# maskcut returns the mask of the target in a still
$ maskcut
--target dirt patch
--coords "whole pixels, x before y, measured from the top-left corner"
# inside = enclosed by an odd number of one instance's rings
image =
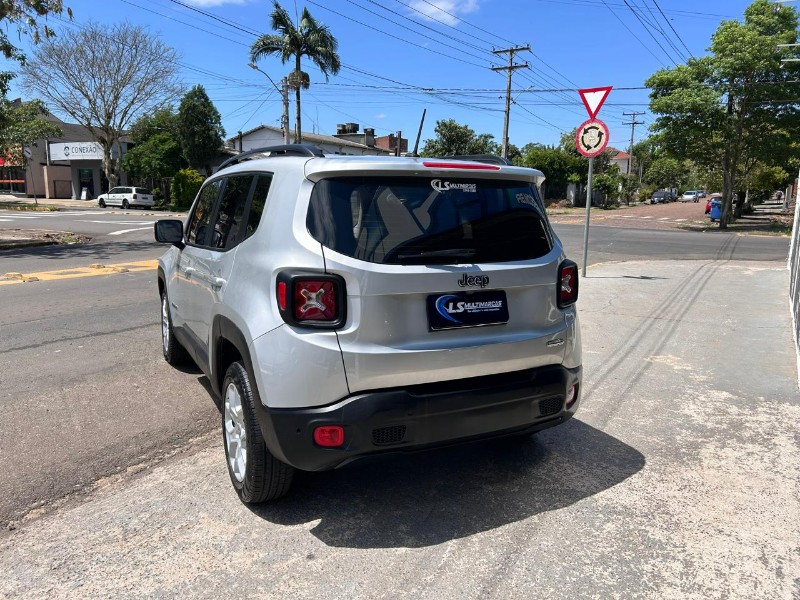
[[[0,230],[0,249],[7,249],[26,246],[62,244],[79,244],[86,243],[91,241],[91,237],[70,232],[59,232],[38,230],[4,229],[6,230]]]

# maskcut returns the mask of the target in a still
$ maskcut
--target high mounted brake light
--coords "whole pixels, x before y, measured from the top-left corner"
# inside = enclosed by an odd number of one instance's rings
[[[496,165],[461,162],[436,162],[424,161],[422,165],[428,168],[445,169],[477,170],[500,170],[500,167]]]
[[[557,306],[560,308],[565,308],[575,303],[578,298],[578,268],[577,264],[570,260],[566,260],[561,263],[558,270],[557,293]]]
[[[300,271],[283,271],[278,274],[276,292],[279,311],[285,322],[295,326],[326,329],[333,329],[343,326],[346,317],[345,304],[346,293],[344,279],[338,275]]]

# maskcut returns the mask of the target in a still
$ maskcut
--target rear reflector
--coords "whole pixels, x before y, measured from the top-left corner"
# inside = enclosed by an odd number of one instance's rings
[[[574,383],[570,388],[567,393],[567,397],[566,406],[568,408],[574,404],[578,397],[578,385]]]
[[[423,165],[428,168],[447,169],[478,170],[500,170],[499,166],[494,165],[463,162],[434,162],[424,161]]]
[[[557,292],[557,304],[559,308],[564,308],[573,304],[578,300],[578,269],[577,264],[566,259],[559,267],[558,273]]]
[[[280,281],[277,286],[278,302],[280,310],[286,310],[287,306],[287,286],[286,282]]]
[[[342,426],[320,426],[315,428],[314,433],[314,442],[318,445],[324,447],[338,447],[343,445],[344,441],[344,431]]]

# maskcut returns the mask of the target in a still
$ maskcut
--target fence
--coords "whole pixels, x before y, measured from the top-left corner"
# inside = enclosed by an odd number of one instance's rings
[[[788,265],[790,281],[790,307],[792,316],[794,339],[798,356],[798,376],[800,380],[800,202],[795,202],[792,237],[789,254]]]

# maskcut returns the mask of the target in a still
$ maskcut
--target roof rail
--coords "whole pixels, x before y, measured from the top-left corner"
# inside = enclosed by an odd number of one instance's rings
[[[513,166],[513,162],[505,158],[499,156],[487,154],[477,154],[473,155],[457,155],[442,157],[451,160],[457,160],[470,161],[505,166]]]
[[[245,160],[249,160],[258,157],[254,155],[284,156],[307,157],[324,157],[323,151],[319,148],[315,146],[307,144],[288,144],[286,145],[281,145],[258,148],[246,151],[228,159],[219,165],[218,170],[236,164]]]

